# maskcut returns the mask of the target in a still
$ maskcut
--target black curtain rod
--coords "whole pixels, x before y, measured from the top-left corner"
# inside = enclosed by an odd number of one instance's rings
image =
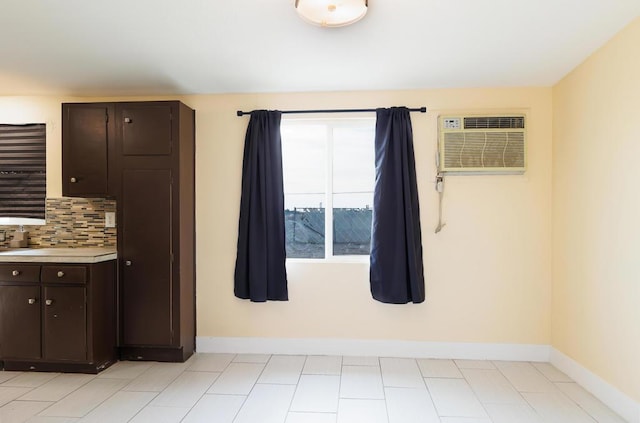
[[[324,110],[299,110],[281,111],[282,114],[309,114],[332,113],[355,113],[372,112],[376,112],[377,109],[328,109]],[[427,107],[421,107],[419,108],[409,108],[408,110],[411,112],[427,113]],[[240,117],[246,115],[250,115],[252,112],[237,111],[237,116]]]

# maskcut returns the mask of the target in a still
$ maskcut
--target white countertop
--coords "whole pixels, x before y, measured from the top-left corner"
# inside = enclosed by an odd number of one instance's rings
[[[117,253],[115,248],[109,247],[92,247],[90,248],[12,248],[4,249],[0,248],[0,263],[5,262],[19,262],[23,263],[30,262],[81,263],[95,263],[117,259]]]

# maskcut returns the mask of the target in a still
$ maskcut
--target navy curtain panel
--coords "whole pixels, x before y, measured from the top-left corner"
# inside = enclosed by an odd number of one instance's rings
[[[237,297],[257,302],[263,302],[269,300],[288,300],[287,279],[285,265],[286,253],[285,249],[284,202],[281,138],[280,128],[281,112],[261,110],[252,112],[245,139],[242,178],[242,187],[236,262],[234,280],[234,292]]]
[[[405,107],[396,107],[388,109],[376,109],[377,116],[375,140],[375,179],[370,264],[370,278],[372,298],[384,303],[401,304],[412,302],[421,304],[425,299],[424,279],[419,205],[417,187],[412,129],[409,110]]]

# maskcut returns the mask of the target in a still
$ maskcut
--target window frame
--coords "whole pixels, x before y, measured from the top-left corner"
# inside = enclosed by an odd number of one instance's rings
[[[324,257],[320,258],[300,257],[286,257],[286,262],[302,263],[369,263],[371,254],[333,255],[333,249],[334,238],[333,223],[333,198],[335,194],[333,190],[334,186],[334,174],[333,170],[334,158],[334,128],[343,127],[349,128],[366,123],[371,126],[375,134],[375,127],[376,121],[375,117],[356,117],[330,118],[326,117],[310,118],[283,118],[281,121],[281,128],[287,124],[296,125],[316,125],[320,124],[326,126],[325,165],[325,175],[324,198],[325,208],[324,231]],[[374,190],[373,184],[370,191]]]

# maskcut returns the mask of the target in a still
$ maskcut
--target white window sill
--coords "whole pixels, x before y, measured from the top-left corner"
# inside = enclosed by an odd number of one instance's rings
[[[337,256],[329,258],[287,258],[285,263],[298,264],[305,264],[309,263],[316,264],[342,264],[346,263],[365,264],[370,264],[370,259],[369,255],[363,255],[361,256]]]

